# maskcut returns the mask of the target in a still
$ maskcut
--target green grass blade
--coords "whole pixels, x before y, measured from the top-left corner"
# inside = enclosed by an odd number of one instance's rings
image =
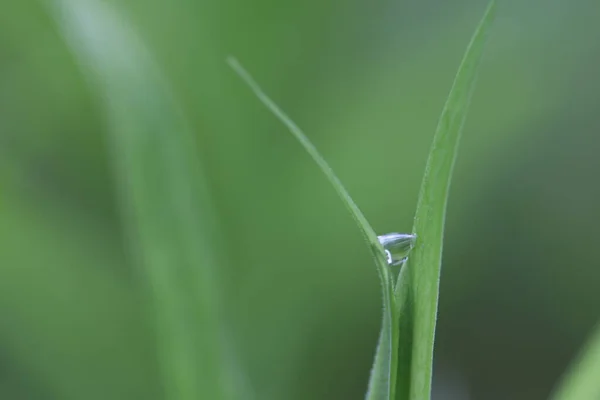
[[[389,400],[394,399],[396,380],[398,335],[397,312],[394,297],[394,290],[392,277],[386,261],[383,249],[374,231],[331,168],[303,132],[264,92],[251,76],[235,58],[229,57],[228,62],[233,69],[245,82],[264,105],[282,122],[301,144],[320,168],[332,185],[353,217],[368,243],[377,266],[377,270],[381,281],[383,295],[384,311],[381,334],[369,383],[369,389],[367,395],[367,400]]]
[[[389,272],[384,276],[380,276],[383,295],[384,313],[379,340],[365,398],[367,400],[395,400],[397,383],[396,379],[398,367],[398,355],[399,331],[397,322],[398,320],[398,311],[394,296],[394,285]],[[386,268],[388,266],[382,263],[380,268]]]
[[[590,338],[575,362],[571,365],[551,398],[554,400],[579,400],[596,399],[600,398],[600,327],[598,327],[591,338]]]
[[[361,229],[370,243],[379,244],[376,234],[358,207],[352,199],[344,187],[331,168],[308,138],[296,124],[269,98],[251,76],[234,57],[229,57],[227,61],[231,67],[245,82],[266,107],[284,124],[300,143],[326,176]]]
[[[438,124],[429,155],[418,201],[413,231],[418,236],[407,265],[408,269],[398,281],[396,288],[396,297],[401,313],[400,327],[413,333],[406,340],[412,343],[412,349],[403,343],[399,354],[401,381],[406,383],[406,373],[410,374],[410,387],[403,386],[398,392],[398,399],[424,400],[430,398],[434,341],[438,301],[444,225],[447,201],[453,168],[457,154],[461,134],[476,79],[478,66],[484,49],[488,31],[494,15],[494,1],[487,9],[469,44],[456,76]]]
[[[64,36],[85,73],[104,102],[111,130],[112,159],[118,180],[125,224],[132,251],[148,283],[153,315],[156,320],[160,361],[167,398],[174,400],[227,399],[224,360],[220,343],[219,306],[216,274],[217,264],[213,241],[216,225],[203,172],[198,163],[194,139],[147,49],[128,23],[109,3],[92,0],[53,0],[49,3]]]

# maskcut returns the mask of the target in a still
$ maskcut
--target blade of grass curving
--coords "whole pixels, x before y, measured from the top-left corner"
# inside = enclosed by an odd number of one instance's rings
[[[119,193],[129,244],[148,285],[158,337],[158,351],[166,397],[173,400],[228,399],[224,359],[220,341],[219,306],[216,274],[217,264],[213,239],[217,229],[208,189],[196,157],[194,139],[147,49],[128,23],[109,3],[92,0],[49,0],[50,8],[84,73],[103,100],[111,130],[112,159],[119,184]]]
[[[318,151],[298,126],[268,97],[256,82],[240,63],[237,59],[230,57],[226,60],[231,67],[244,81],[253,91],[259,99],[288,129],[300,143],[320,168],[332,185],[338,194],[364,234],[368,242],[373,243],[379,243],[376,234],[358,207],[352,199],[344,187],[331,168]]]
[[[462,130],[476,79],[478,66],[484,49],[489,27],[492,21],[495,7],[493,0],[489,5],[467,48],[440,118],[429,154],[419,196],[413,230],[417,238],[409,260],[396,286],[396,299],[401,317],[400,324],[402,330],[413,332],[407,339],[413,346],[401,345],[399,358],[400,362],[399,371],[402,382],[410,382],[407,389],[406,384],[398,391],[397,399],[425,400],[430,399],[434,341],[438,302],[444,225],[447,201],[452,174]]]
[[[569,368],[551,397],[554,400],[579,400],[596,399],[600,398],[600,326],[598,326],[592,336],[585,345],[581,353]]]
[[[398,334],[397,317],[397,311],[394,298],[394,284],[384,254],[384,250],[379,241],[376,234],[360,210],[326,161],[302,131],[264,92],[251,76],[234,57],[229,57],[227,61],[232,68],[251,89],[258,98],[288,129],[300,143],[320,168],[340,197],[357,224],[369,246],[376,263],[382,286],[384,309],[382,328],[369,383],[369,389],[367,395],[368,400],[394,399],[396,379]]]

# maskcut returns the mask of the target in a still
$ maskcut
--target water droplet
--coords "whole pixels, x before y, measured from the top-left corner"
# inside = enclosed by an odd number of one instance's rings
[[[395,266],[399,265],[406,261],[415,241],[416,235],[411,234],[389,233],[379,236],[378,237],[379,241],[384,248],[387,259],[388,265]]]

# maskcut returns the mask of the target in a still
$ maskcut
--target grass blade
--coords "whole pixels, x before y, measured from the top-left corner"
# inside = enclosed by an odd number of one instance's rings
[[[224,357],[221,350],[216,276],[217,262],[212,241],[216,228],[207,188],[196,158],[194,139],[160,75],[147,49],[128,23],[107,3],[94,0],[51,0],[52,11],[73,52],[105,104],[112,134],[110,139],[126,225],[133,252],[148,283],[158,334],[159,356],[167,398],[175,400],[226,399]]]
[[[355,220],[368,241],[371,243],[379,243],[376,234],[358,207],[352,199],[344,187],[331,168],[318,151],[298,126],[269,98],[251,76],[235,58],[229,57],[227,61],[231,67],[244,81],[253,91],[259,99],[288,129],[300,143],[320,168],[332,185]]]
[[[444,226],[447,201],[453,168],[457,154],[461,134],[476,79],[478,66],[484,49],[488,31],[494,15],[494,2],[491,2],[473,36],[464,56],[440,118],[429,154],[418,202],[413,231],[417,236],[416,243],[406,267],[403,271],[396,287],[396,300],[400,308],[400,325],[403,331],[410,332],[410,336],[403,341],[399,356],[400,362],[399,371],[401,382],[409,382],[409,388],[404,385],[398,393],[398,399],[424,400],[430,398],[434,341],[437,312]],[[408,347],[407,342],[413,345]]]
[[[561,382],[551,398],[554,400],[579,400],[596,399],[600,398],[600,327],[598,327],[586,345],[576,361],[570,366],[568,371],[563,378]]]
[[[384,312],[381,333],[369,384],[369,389],[367,395],[367,400],[389,400],[394,399],[396,382],[398,334],[397,313],[394,297],[394,285],[391,274],[385,259],[384,250],[379,241],[376,234],[358,207],[348,193],[329,165],[302,131],[264,92],[251,76],[235,58],[230,57],[227,62],[252,90],[258,98],[288,129],[300,143],[320,168],[332,185],[357,224],[369,246],[376,263],[382,287],[384,308]]]

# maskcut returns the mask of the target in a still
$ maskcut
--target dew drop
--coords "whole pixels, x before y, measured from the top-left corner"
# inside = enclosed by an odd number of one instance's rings
[[[379,241],[384,248],[387,259],[388,265],[393,266],[399,265],[406,261],[416,239],[416,235],[411,234],[391,233],[378,236]]]

